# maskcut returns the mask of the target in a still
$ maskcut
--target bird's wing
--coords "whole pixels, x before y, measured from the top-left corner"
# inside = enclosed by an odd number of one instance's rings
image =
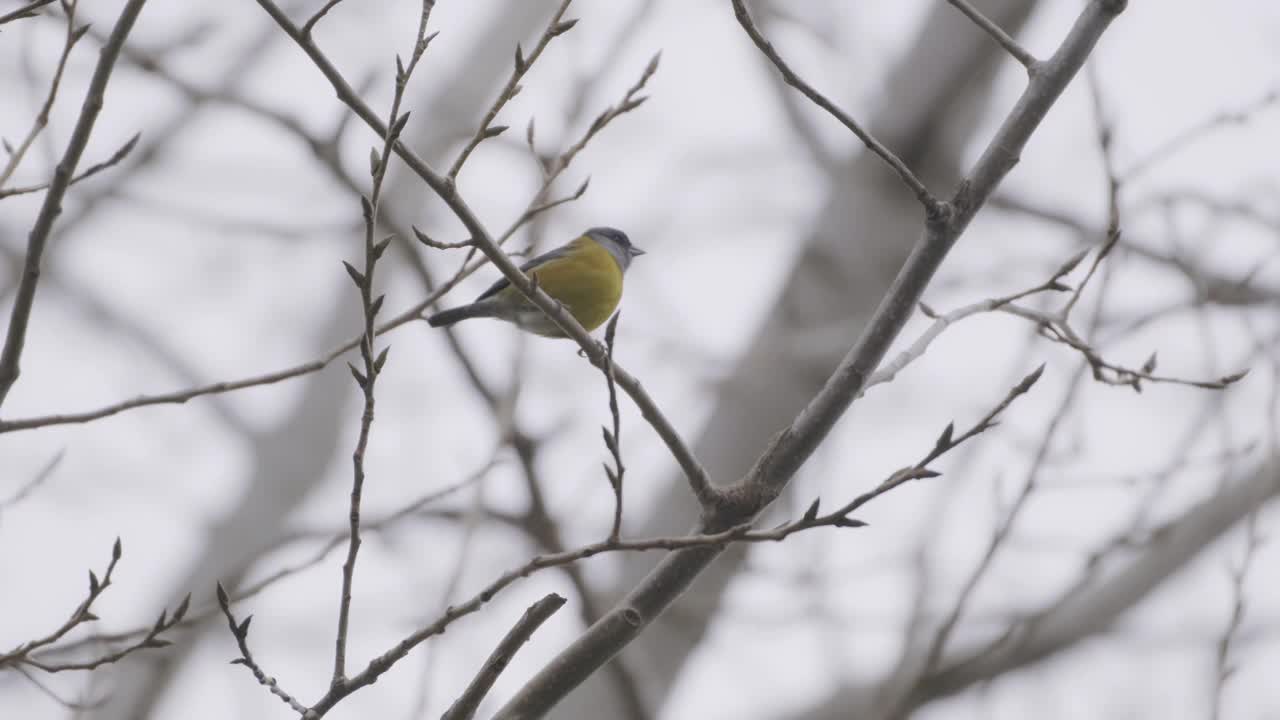
[[[526,273],[549,261],[566,256],[569,251],[568,246],[562,246],[539,255],[519,266],[521,271]],[[510,286],[508,278],[502,277],[476,298],[475,303],[494,296],[504,289]]]

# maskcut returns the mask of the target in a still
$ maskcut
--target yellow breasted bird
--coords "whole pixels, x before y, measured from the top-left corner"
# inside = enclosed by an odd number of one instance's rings
[[[595,227],[571,242],[536,257],[520,266],[521,271],[535,278],[539,287],[556,300],[588,331],[595,330],[612,315],[622,296],[624,275],[634,257],[644,254],[643,250],[632,245],[625,232],[609,227]],[[488,317],[510,322],[527,331],[546,337],[565,337],[564,333],[545,314],[502,277],[470,304],[438,312],[427,319],[432,327],[447,326],[469,318]]]

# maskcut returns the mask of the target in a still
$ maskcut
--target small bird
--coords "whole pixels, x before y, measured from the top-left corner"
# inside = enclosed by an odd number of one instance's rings
[[[522,271],[535,278],[539,287],[564,306],[587,331],[595,330],[612,315],[622,296],[624,275],[633,258],[646,253],[632,244],[624,232],[609,227],[595,227],[568,243],[538,256],[519,266]],[[429,317],[427,322],[434,327],[448,326],[466,319],[482,317],[494,318],[510,322],[529,332],[546,337],[560,338],[567,336],[554,322],[513,287],[505,277],[496,282],[470,304],[439,312]]]

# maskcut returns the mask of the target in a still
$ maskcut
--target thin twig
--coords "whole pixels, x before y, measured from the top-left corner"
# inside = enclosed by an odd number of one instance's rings
[[[10,158],[0,170],[0,191],[4,187],[23,160],[31,146],[43,130],[47,127],[52,109],[57,97],[67,62],[73,49],[88,29],[89,25],[76,26],[76,13],[79,0],[73,0],[63,5],[66,21],[66,27],[63,46],[52,77],[46,97],[23,140],[14,148],[5,147]]]
[[[1204,380],[1192,379],[1154,373],[1158,360],[1155,353],[1151,354],[1141,367],[1132,367],[1120,365],[1107,360],[1069,324],[1063,323],[1059,313],[1050,313],[1014,304],[999,307],[997,311],[1025,318],[1036,323],[1043,337],[1062,344],[1080,353],[1090,366],[1095,380],[1108,385],[1127,387],[1141,393],[1143,382],[1172,384],[1211,390],[1221,390],[1243,379],[1248,373],[1248,369],[1214,379]]]
[[[34,225],[28,237],[26,259],[14,302],[3,349],[0,353],[0,407],[20,374],[20,361],[39,277],[42,256],[54,223],[62,209],[62,202],[104,102],[106,87],[126,39],[146,0],[128,0],[113,28],[112,33],[102,48],[77,121],[63,156],[56,166],[53,177]]]
[[[1039,486],[1038,475],[1048,454],[1059,427],[1064,421],[1081,385],[1082,372],[1078,370],[1070,383],[1057,411],[1042,434],[1040,442],[1024,483],[993,533],[980,560],[971,571],[949,611],[937,629],[929,645],[919,672],[921,676],[929,674],[937,665],[961,616],[965,612],[968,602],[979,583],[983,579],[1031,496]]]
[[[266,674],[253,657],[247,643],[247,635],[253,615],[248,616],[241,622],[237,622],[230,608],[230,600],[222,585],[218,582],[216,590],[218,604],[227,620],[230,631],[236,641],[241,655],[231,663],[243,665],[249,669],[257,681],[285,703],[305,720],[318,720],[320,715],[307,707],[279,686],[275,678]]]
[[[131,138],[120,148],[106,159],[91,166],[73,177],[67,185],[74,185],[118,164],[128,157],[141,137],[140,132]],[[8,188],[0,188],[0,199],[12,196],[35,193],[49,188],[49,182],[41,184]]]
[[[874,386],[890,382],[909,365],[924,355],[932,343],[948,328],[964,319],[978,314],[996,311],[1021,299],[1044,292],[1061,292],[1069,289],[1062,282],[1063,278],[1072,271],[1085,255],[1079,254],[1060,266],[1049,280],[1035,287],[1002,297],[989,299],[965,306],[941,315],[924,303],[920,303],[921,312],[934,321],[932,325],[909,346],[892,359],[882,364],[866,381],[863,392]]]
[[[591,141],[615,119],[638,108],[647,100],[647,96],[639,95],[658,68],[661,58],[661,51],[652,56],[635,83],[627,89],[621,101],[602,110],[579,138],[556,156],[549,159],[537,154],[534,144],[532,118],[527,133],[527,141],[538,162],[543,177],[541,187],[534,194],[524,210],[496,239],[496,244],[501,247],[521,228],[547,211],[566,203],[578,200],[584,195],[590,185],[590,177],[586,178],[572,194],[552,200],[546,200],[553,185]],[[449,243],[423,242],[432,247],[450,248],[466,244],[473,245],[473,250],[467,257],[467,262],[480,248],[473,239],[459,243]]]
[[[309,37],[315,26],[321,19],[325,17],[330,10],[344,0],[326,0],[328,1],[303,24],[302,29],[303,34]]]
[[[475,132],[459,153],[447,172],[446,177],[451,181],[455,181],[464,164],[478,145],[485,140],[497,136],[507,129],[507,126],[492,126],[492,122],[510,99],[520,92],[520,81],[541,55],[552,39],[566,32],[576,24],[577,20],[560,21],[573,0],[562,0],[530,54],[526,58],[521,47],[517,44],[512,72],[503,88],[478,125]]]
[[[653,55],[636,82],[627,90],[619,103],[607,107],[597,115],[580,138],[550,160],[537,154],[534,144],[533,122],[531,118],[526,137],[531,151],[537,159],[543,177],[541,187],[534,194],[524,210],[496,239],[496,245],[503,246],[520,229],[547,211],[566,203],[580,199],[589,187],[590,177],[586,178],[572,194],[553,200],[546,200],[553,185],[590,141],[616,118],[640,107],[646,100],[648,96],[637,96],[657,70],[661,57],[661,51]],[[473,239],[463,243],[473,245],[473,250],[467,255],[467,262],[482,248]],[[455,244],[440,244],[447,248]]]
[[[1084,278],[1075,288],[1064,307],[1056,313],[1047,313],[1009,303],[1000,310],[1037,321],[1042,335],[1054,341],[1059,342],[1081,353],[1091,368],[1094,379],[1105,384],[1130,387],[1136,392],[1142,392],[1142,381],[1175,384],[1214,390],[1220,390],[1246,377],[1247,370],[1212,380],[1191,380],[1154,374],[1157,364],[1157,355],[1153,352],[1139,369],[1123,367],[1104,360],[1097,350],[1071,326],[1069,316],[1102,263],[1116,247],[1121,238],[1120,201],[1122,181],[1116,168],[1114,153],[1114,129],[1105,109],[1099,80],[1090,68],[1088,86],[1092,102],[1097,138],[1105,172],[1108,222],[1105,237]]]
[[[274,542],[275,548],[319,536],[326,540],[310,557],[295,563],[279,568],[261,579],[238,588],[228,594],[231,603],[239,603],[251,598],[282,581],[316,566],[322,562],[347,539],[347,531],[301,532],[283,535]],[[379,532],[388,530],[407,519],[430,517],[436,519],[457,520],[448,510],[428,511],[428,506],[453,494],[481,480],[498,464],[495,458],[468,477],[452,485],[426,493],[392,512],[361,525],[365,532]],[[114,633],[95,635],[49,650],[62,654],[105,643],[133,642],[149,634],[153,626]],[[187,628],[199,625],[218,610],[213,604],[175,617],[169,628]],[[518,519],[489,510],[486,515],[491,519],[521,529]]]
[[[1087,86],[1090,95],[1095,125],[1095,132],[1105,172],[1108,219],[1105,238],[1084,279],[1075,289],[1061,313],[1064,324],[1101,263],[1114,249],[1121,237],[1119,199],[1121,191],[1121,182],[1118,177],[1114,155],[1114,127],[1105,110],[1101,92],[1100,82],[1096,74],[1096,65],[1091,64],[1086,67]]]
[[[623,483],[625,468],[621,453],[621,423],[613,367],[616,327],[621,313],[617,312],[610,320],[606,328],[605,339],[607,349],[605,375],[608,392],[608,403],[612,421],[612,430],[602,426],[603,437],[607,448],[610,451],[614,465],[611,469],[606,463],[603,466],[615,497],[614,513],[609,538],[616,541],[620,537],[623,509]]]
[[[924,184],[901,159],[876,139],[848,114],[810,85],[790,68],[755,24],[746,7],[745,0],[732,0],[735,15],[739,23],[757,47],[780,72],[785,81],[835,118],[855,135],[870,150],[886,162],[915,195],[930,216],[940,211],[941,205]]]
[[[343,263],[359,291],[364,321],[364,333],[359,346],[364,371],[348,365],[363,394],[363,405],[357,443],[352,455],[353,477],[350,496],[348,549],[342,570],[342,582],[331,687],[340,687],[346,679],[346,653],[355,565],[361,543],[360,530],[361,504],[365,479],[365,457],[375,412],[375,385],[387,359],[388,346],[375,355],[375,343],[377,335],[377,318],[385,296],[374,296],[374,280],[377,263],[390,243],[391,237],[380,240],[375,239],[382,190],[394,147],[409,118],[408,113],[401,113],[401,106],[408,81],[430,43],[426,31],[434,1],[423,0],[416,41],[408,63],[396,57],[395,90],[380,151],[375,151],[371,159],[372,190],[368,197],[361,197],[364,225],[364,270],[359,272],[349,264]]]
[[[55,0],[33,0],[24,6],[0,16],[0,25],[17,20],[37,16],[39,8],[52,3]]]
[[[65,449],[60,449],[53,456],[31,479],[7,498],[0,500],[0,512],[12,507],[21,502],[49,479],[65,456]]]
[[[517,652],[540,626],[565,604],[565,598],[552,592],[529,607],[518,622],[511,629],[487,659],[479,672],[459,698],[442,716],[442,720],[472,720],[480,703]]]
[[[939,473],[930,469],[929,464],[969,440],[995,427],[997,418],[1018,398],[1029,391],[1041,378],[1045,367],[1043,363],[1011,388],[997,405],[967,430],[958,436],[954,435],[954,423],[949,423],[938,437],[933,448],[914,465],[898,470],[873,490],[857,497],[826,517],[832,520],[832,524],[839,526],[835,518],[844,518],[870,501],[908,481],[936,477]],[[816,512],[817,504],[816,500],[810,511]]]
[[[1022,65],[1030,72],[1034,72],[1039,65],[1039,61],[1001,28],[969,3],[968,0],[947,0],[955,7],[985,32]]]
[[[0,434],[55,425],[86,423],[137,408],[165,404],[180,404],[205,395],[219,394],[276,383],[322,370],[336,359],[359,346],[363,334],[335,348],[317,359],[283,369],[231,381],[225,381],[163,394],[146,395],[90,411],[0,421]],[[379,326],[376,334],[381,335],[412,321],[422,319],[423,313],[440,298],[481,267],[483,263],[477,262],[469,265],[430,295]]]
[[[1210,720],[1219,720],[1223,715],[1223,707],[1226,686],[1237,668],[1231,663],[1231,654],[1245,615],[1245,581],[1253,563],[1263,543],[1263,539],[1258,527],[1258,512],[1250,514],[1245,524],[1245,547],[1242,558],[1238,566],[1228,568],[1232,590],[1232,605],[1227,624],[1215,650],[1215,672],[1213,704]]]
[[[160,649],[172,644],[159,636],[182,622],[189,608],[190,598],[189,594],[175,607],[172,616],[164,609],[158,618],[139,639],[116,651],[77,661],[57,661],[45,659],[43,654],[60,650],[54,645],[76,628],[99,619],[92,609],[94,604],[112,583],[114,571],[122,556],[122,544],[118,537],[112,545],[111,558],[101,578],[93,571],[89,571],[89,589],[85,597],[58,628],[45,636],[22,644],[8,652],[0,654],[0,668],[28,666],[50,674],[67,671],[87,671],[116,662],[133,653],[145,649]]]
[[[470,240],[459,241],[455,242],[445,242],[435,240],[413,225],[412,230],[417,240],[425,246],[435,249],[444,250],[459,249],[467,247],[474,247],[474,243]]]
[[[86,596],[57,629],[42,637],[22,644],[7,653],[0,654],[0,667],[19,662],[24,662],[31,652],[47,647],[55,643],[80,624],[99,619],[91,611],[93,604],[110,585],[114,571],[122,555],[122,546],[118,537],[112,547],[111,558],[101,578],[93,570],[89,571],[89,588]]]

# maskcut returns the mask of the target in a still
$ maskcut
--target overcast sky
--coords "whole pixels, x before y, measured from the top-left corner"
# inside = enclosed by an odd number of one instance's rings
[[[460,190],[490,229],[504,229],[538,187],[523,133],[535,116],[537,144],[554,149],[578,137],[587,121],[565,122],[581,87],[586,119],[622,96],[657,50],[663,55],[644,106],[612,123],[566,171],[561,193],[591,177],[586,196],[547,215],[536,236],[549,247],[595,224],[622,227],[647,253],[629,270],[617,351],[683,433],[695,438],[719,386],[773,302],[824,195],[825,178],[785,113],[770,71],[734,20],[728,0],[658,0],[640,14],[635,1],[580,2],[569,11],[581,23],[551,46],[497,122],[513,129],[482,146],[461,176]],[[114,193],[50,246],[19,380],[2,408],[4,420],[91,409],[133,397],[248,376],[308,361],[358,332],[357,297],[339,262],[362,254],[358,198],[320,170],[305,145],[258,118],[218,103],[192,112],[168,83],[121,61],[85,158],[96,163],[137,132],[165,150],[118,186],[111,170],[70,190],[63,219],[77,217],[88,194]],[[1033,367],[1046,362],[1045,378],[965,460],[964,475],[903,488],[868,507],[860,532],[820,530],[758,549],[660,717],[779,718],[845,682],[872,681],[894,661],[910,602],[908,548],[925,528],[937,532],[932,558],[942,609],[979,556],[1001,507],[1025,479],[1029,455],[1078,367],[1079,355],[1031,336],[1027,322],[990,314],[958,324],[892,385],[873,388],[796,480],[791,506],[848,499],[927,451],[946,422],[972,423]],[[32,496],[0,511],[0,650],[55,628],[83,594],[87,567],[101,572],[118,535],[125,555],[96,611],[104,631],[150,623],[243,496],[263,447],[303,399],[304,379],[186,403],[135,410],[98,422],[0,434],[0,498],[9,497],[59,455],[60,464]],[[1173,458],[1202,414],[1223,409],[1151,512],[1153,525],[1211,494],[1223,473],[1223,449],[1255,446],[1235,467],[1248,467],[1272,446],[1276,368],[1257,360],[1256,338],[1276,339],[1276,308],[1179,310],[1126,332],[1123,322],[1188,302],[1186,279],[1118,253],[1107,293],[1107,356],[1133,367],[1158,350],[1162,373],[1199,379],[1254,368],[1224,395],[1182,386],[1150,386],[1143,392],[1085,383],[1015,540],[970,604],[972,638],[1052,596],[1078,569],[1084,553],[1130,521],[1146,478]],[[1280,88],[1280,5],[1264,0],[1134,2],[1103,39],[1092,62],[1122,170],[1218,113],[1248,111],[1244,121],[1208,132],[1126,185],[1122,213],[1125,238],[1279,288],[1280,112],[1258,102]],[[926,709],[921,718],[1207,717],[1214,655],[1233,602],[1227,564],[1239,562],[1244,537],[1237,530],[1159,591],[1109,635],[1039,668]],[[373,517],[485,468],[499,437],[437,331],[415,322],[394,331],[371,444],[366,512]],[[605,385],[566,341],[518,340],[509,326],[475,321],[459,329],[486,379],[505,387],[520,356],[524,383],[516,417],[548,443],[540,460],[550,507],[572,545],[607,533],[613,497],[601,472]],[[165,63],[174,74],[202,88],[216,88],[239,63],[251,63],[232,89],[327,134],[343,112],[318,70],[280,33],[255,59],[244,54],[269,22],[256,3],[150,0],[129,44],[157,51],[198,29]],[[767,31],[798,70],[856,117],[871,115],[886,94],[882,82],[935,2],[801,1]],[[435,615],[467,532],[463,524],[420,521],[369,538],[361,557],[351,656],[365,659]],[[514,617],[545,591],[568,593],[562,576],[548,571],[521,583],[338,707],[329,718],[409,717],[425,681],[428,717],[439,716]],[[925,299],[940,311],[1033,286],[1080,248],[1075,234],[988,208],[978,216]],[[1056,105],[999,192],[1106,227],[1106,185],[1089,94],[1081,75]],[[283,685],[310,699],[327,683],[341,559],[339,555],[251,600],[254,645]],[[408,54],[418,14],[410,0],[345,0],[315,35],[351,80],[376,77],[365,97],[385,113],[394,52]],[[1245,584],[1249,607],[1224,718],[1277,718],[1279,549],[1261,548]],[[469,76],[464,56],[478,46],[509,63],[513,47],[488,40],[504,2],[440,0],[430,22],[439,31],[413,82],[409,134],[420,137],[446,109],[438,93]],[[232,640],[222,627],[198,646],[156,715],[161,718],[287,717],[287,709],[235,666]],[[29,128],[63,38],[58,14],[6,25],[0,42],[0,134],[12,142]],[[344,415],[335,437],[276,449],[320,458],[327,471],[278,531],[343,527],[359,407],[340,362],[321,375],[343,391],[317,411]],[[73,57],[49,126],[16,176],[18,184],[44,182],[72,127],[99,44],[89,37]],[[629,512],[643,518],[674,467],[662,444],[624,400]],[[487,523],[476,529],[456,600],[533,554],[517,532]],[[0,199],[0,306],[7,317],[20,258],[40,194]],[[526,498],[511,453],[445,507],[521,510]],[[499,681],[493,697],[503,699],[581,629],[567,609],[544,627]],[[1051,53],[1081,7],[1079,0],[1046,0],[1019,39],[1038,56]],[[438,240],[465,239],[418,182],[397,174],[395,195]],[[5,717],[64,717],[68,713],[13,674],[0,676]],[[980,151],[1023,87],[1025,74],[1006,59],[972,152]],[[799,113],[833,159],[858,151],[857,141],[835,121],[802,102]],[[387,307],[395,313],[424,297],[416,278],[400,265],[387,271]],[[373,135],[353,122],[341,144],[345,165],[363,179]],[[1190,201],[1167,209],[1171,192],[1249,206],[1258,219],[1223,218]],[[260,578],[315,551],[315,542],[268,553],[249,575]],[[106,33],[123,3],[83,0],[80,14]],[[467,301],[498,276],[485,267],[446,298],[447,307]],[[618,572],[611,559],[589,560],[587,577],[604,584]],[[56,676],[48,683],[72,698],[88,678]],[[462,258],[431,251],[440,277]],[[904,347],[928,325],[918,316],[898,341]],[[213,595],[208,585],[189,589],[202,608]],[[1263,531],[1275,527],[1275,508],[1258,516]]]

